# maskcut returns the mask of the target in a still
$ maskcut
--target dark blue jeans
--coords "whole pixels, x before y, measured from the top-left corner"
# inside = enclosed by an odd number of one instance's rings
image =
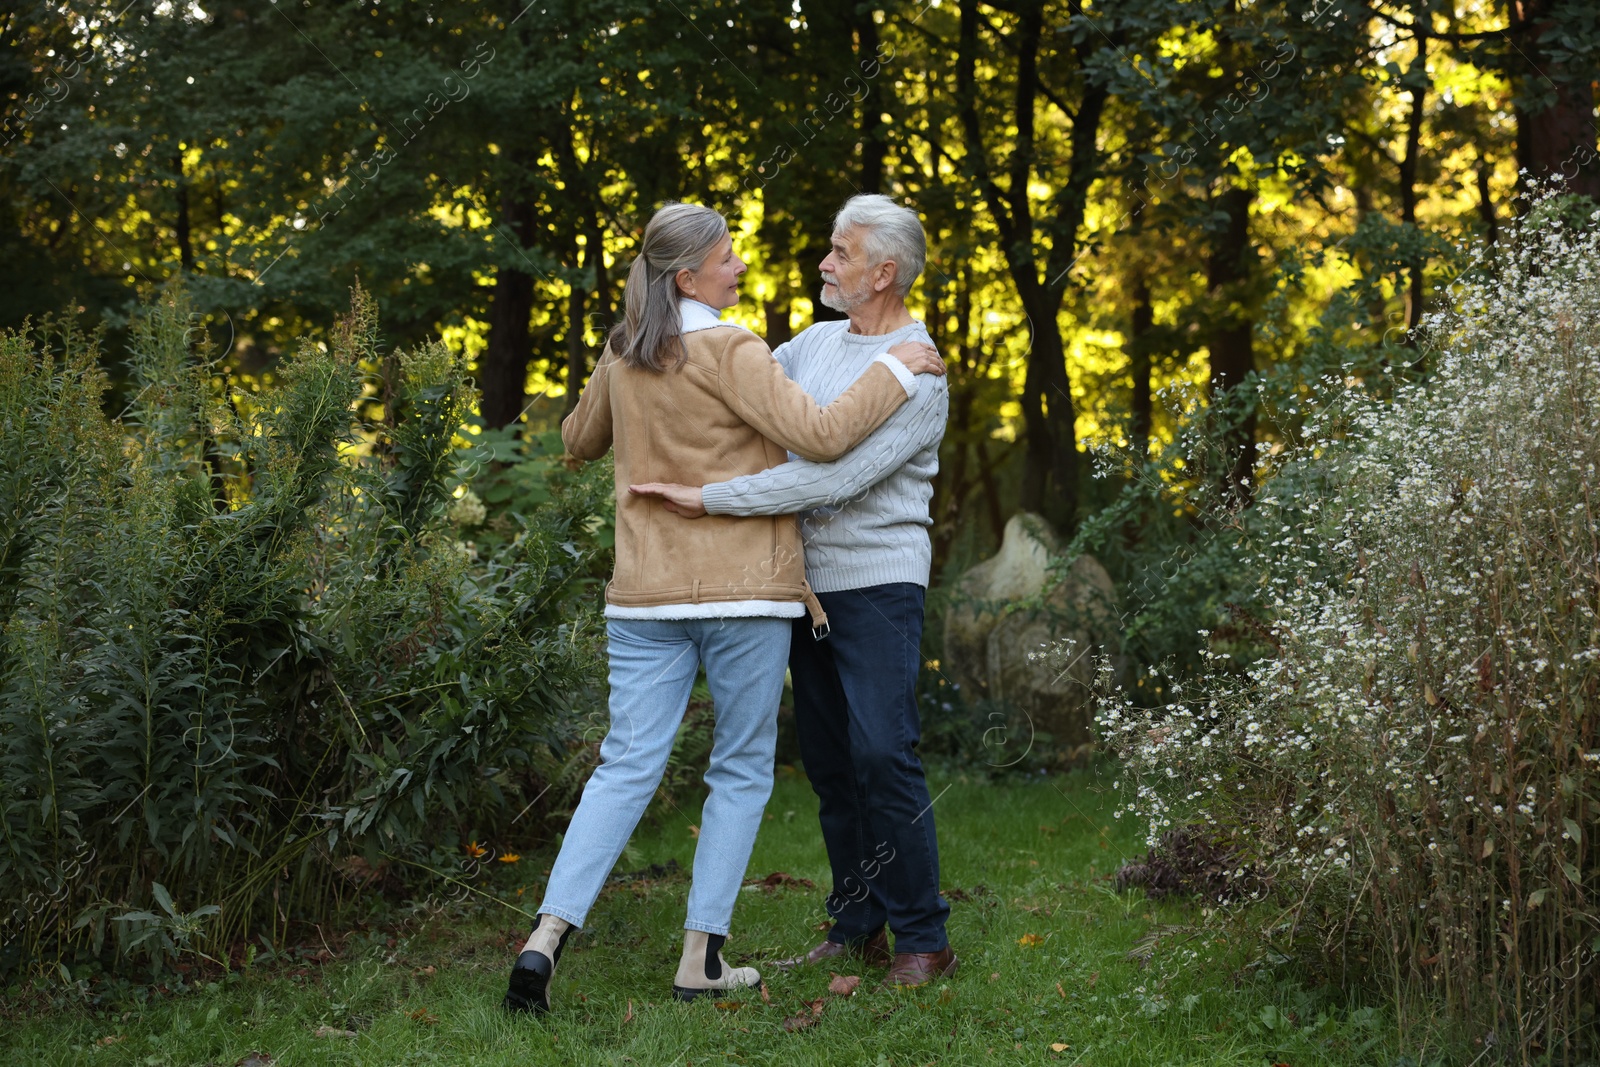
[[[948,946],[945,925],[949,906],[939,894],[939,865],[931,800],[916,748],[921,736],[915,698],[925,591],[913,583],[897,583],[819,595],[831,628],[831,637],[815,642],[807,619],[796,620],[790,656],[798,738],[805,769],[820,803],[819,817],[834,882],[826,907],[835,922],[829,939],[843,943],[862,939],[886,923],[895,937],[895,952],[936,952]]]

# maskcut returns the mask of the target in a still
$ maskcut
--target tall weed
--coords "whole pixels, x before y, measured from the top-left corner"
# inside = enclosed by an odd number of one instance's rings
[[[103,965],[163,959],[188,948],[218,956],[251,934],[280,938],[288,922],[350,916],[377,877],[414,885],[470,837],[507,836],[565,762],[578,713],[596,683],[598,629],[585,605],[599,548],[587,537],[610,486],[576,477],[536,515],[507,523],[496,549],[479,558],[445,517],[460,478],[459,431],[475,399],[460,358],[436,343],[383,359],[372,301],[360,290],[326,344],[307,340],[279,369],[276,387],[247,405],[231,393],[182,292],[168,292],[132,331],[133,402],[117,419],[106,416],[97,342],[63,321],[0,337],[0,911],[5,921],[0,971],[98,958]],[[378,419],[358,418],[381,395]]]

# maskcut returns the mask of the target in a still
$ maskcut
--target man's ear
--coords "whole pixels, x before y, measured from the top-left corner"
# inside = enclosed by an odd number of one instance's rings
[[[897,265],[891,260],[879,264],[873,269],[872,282],[872,287],[875,292],[881,292],[893,285],[897,275]]]

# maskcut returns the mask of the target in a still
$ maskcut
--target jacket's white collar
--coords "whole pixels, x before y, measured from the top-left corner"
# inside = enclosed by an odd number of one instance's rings
[[[679,305],[683,333],[689,333],[717,327],[727,327],[742,328],[735,323],[722,321],[718,310],[700,301],[688,298],[680,298]]]

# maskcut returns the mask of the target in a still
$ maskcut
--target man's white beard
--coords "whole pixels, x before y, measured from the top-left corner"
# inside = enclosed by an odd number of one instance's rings
[[[848,293],[834,281],[835,293],[831,297],[826,293],[826,285],[819,296],[823,305],[833,310],[846,313],[865,302],[871,295],[869,288],[864,284],[856,293]],[[824,277],[825,282],[829,280],[827,276]]]

